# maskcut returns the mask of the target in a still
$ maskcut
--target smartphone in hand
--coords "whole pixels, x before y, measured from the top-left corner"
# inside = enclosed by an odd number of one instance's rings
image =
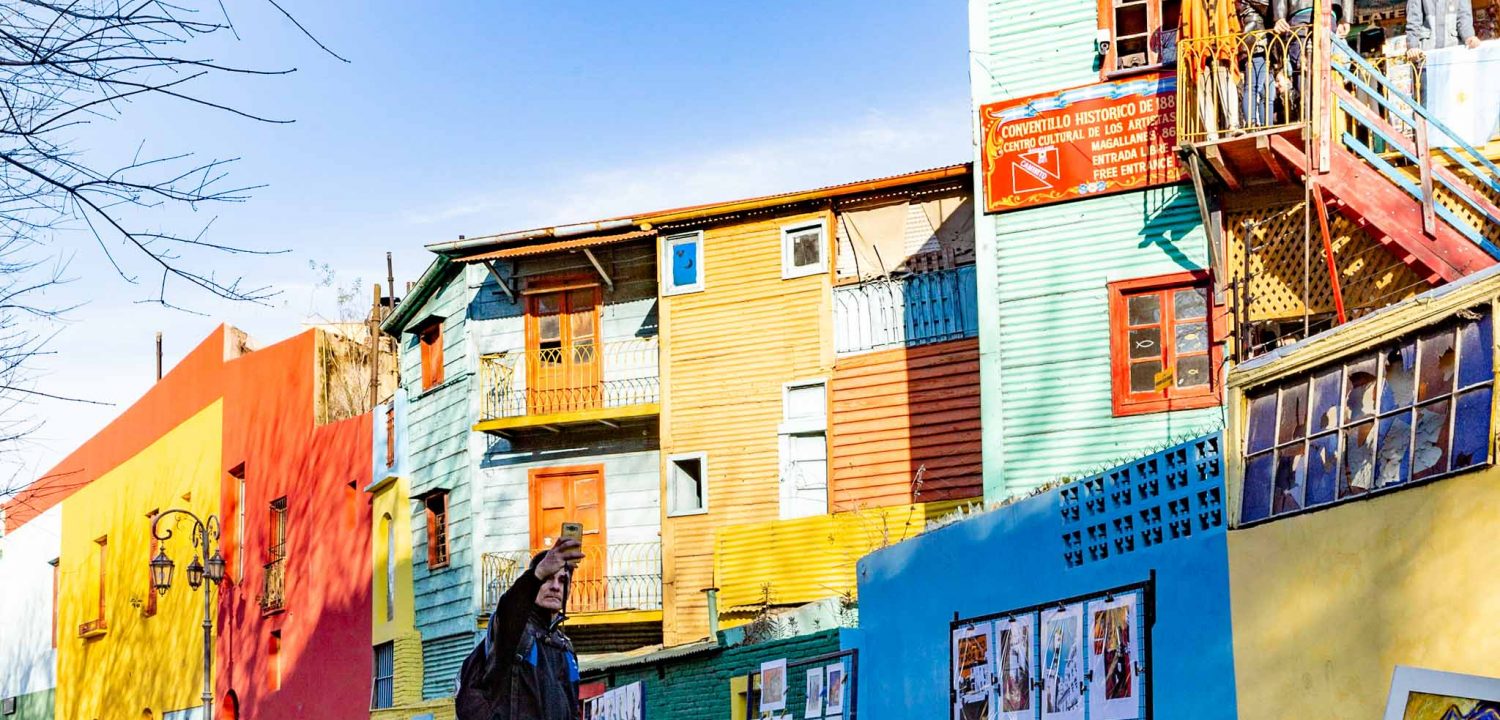
[[[573,522],[565,522],[561,524],[560,540],[569,539],[581,542],[583,531],[583,527],[581,523]]]

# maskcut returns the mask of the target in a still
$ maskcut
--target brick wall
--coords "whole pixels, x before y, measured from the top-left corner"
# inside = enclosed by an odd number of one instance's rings
[[[423,667],[422,639],[419,632],[413,630],[394,637],[394,668],[393,707],[371,711],[371,720],[405,720],[428,713],[432,714],[434,720],[454,720],[454,701],[450,698],[422,701]]]
[[[757,672],[762,662],[783,658],[791,661],[839,651],[840,642],[839,630],[830,630],[797,637],[723,649],[710,654],[587,675],[584,680],[605,680],[610,688],[641,681],[646,698],[648,720],[728,720],[731,716],[731,678]]]

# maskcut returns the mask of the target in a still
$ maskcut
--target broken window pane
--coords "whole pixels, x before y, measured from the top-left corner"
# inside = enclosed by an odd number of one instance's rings
[[[1335,367],[1312,378],[1312,395],[1310,420],[1310,432],[1316,434],[1338,426],[1338,412],[1342,375],[1342,368]]]
[[[1367,492],[1373,487],[1374,473],[1375,443],[1374,422],[1372,421],[1344,430],[1344,457],[1338,498],[1343,498]]]
[[[1346,366],[1347,380],[1345,392],[1345,423],[1352,423],[1374,415],[1376,379],[1376,359],[1370,358]]]
[[[1380,393],[1380,411],[1384,413],[1411,405],[1413,401],[1413,376],[1415,365],[1415,346],[1410,340],[1404,344],[1383,352],[1383,380]]]
[[[1306,477],[1306,465],[1305,448],[1303,444],[1299,443],[1277,450],[1276,459],[1274,490],[1272,509],[1274,515],[1301,509],[1303,501]]]
[[[1437,334],[1421,338],[1419,342],[1419,377],[1417,393],[1418,401],[1424,401],[1451,393],[1456,364],[1456,354],[1454,344],[1454,330],[1448,329]]]
[[[1377,487],[1384,487],[1405,482],[1409,477],[1410,468],[1411,422],[1410,411],[1380,419],[1375,479]]]
[[[1180,354],[1207,352],[1208,346],[1207,323],[1197,322],[1178,324],[1175,329],[1176,352]]]
[[[1276,398],[1276,393],[1272,392],[1252,399],[1249,404],[1249,413],[1246,436],[1247,440],[1247,454],[1257,453],[1272,446],[1274,437]]]
[[[1207,290],[1200,288],[1177,290],[1174,295],[1174,317],[1180,320],[1202,318],[1207,316]]]
[[[1280,411],[1278,423],[1277,440],[1278,445],[1306,435],[1307,400],[1307,382],[1300,382],[1295,385],[1281,389]]]
[[[1448,470],[1449,420],[1450,399],[1444,400],[1417,408],[1416,412],[1415,447],[1412,460],[1413,466],[1413,479],[1420,479],[1445,472]]]
[[[1450,467],[1456,470],[1488,462],[1491,419],[1491,403],[1492,391],[1490,387],[1483,387],[1458,395],[1454,425]]]
[[[1160,296],[1155,294],[1131,296],[1128,300],[1128,317],[1130,326],[1135,326],[1155,324],[1160,322]]]
[[[1336,497],[1338,449],[1339,437],[1337,433],[1331,433],[1310,441],[1309,446],[1306,492],[1304,508],[1333,501]]]
[[[1249,522],[1269,517],[1270,511],[1272,470],[1274,457],[1271,452],[1252,457],[1247,463],[1240,513],[1240,522]]]
[[[1211,370],[1211,364],[1208,355],[1197,355],[1178,358],[1176,362],[1176,384],[1178,388],[1199,387],[1210,384]]]
[[[1493,366],[1493,346],[1491,318],[1487,316],[1478,320],[1465,323],[1459,330],[1460,360],[1459,386],[1465,387],[1492,379],[1494,375]]]
[[[1163,364],[1159,359],[1135,363],[1130,366],[1130,389],[1132,393],[1151,392],[1155,391],[1155,376],[1161,372]]]
[[[1162,352],[1160,344],[1160,327],[1152,327],[1148,328],[1129,330],[1129,358],[1136,359],[1159,357]]]

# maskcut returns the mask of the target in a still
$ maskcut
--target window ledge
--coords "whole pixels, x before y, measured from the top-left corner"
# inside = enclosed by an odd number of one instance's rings
[[[1176,64],[1155,64],[1151,65],[1109,71],[1101,70],[1100,77],[1102,81],[1112,81],[1129,78],[1145,74],[1169,72],[1176,72]]]
[[[409,401],[414,401],[419,400],[445,389],[452,385],[455,385],[468,379],[469,373],[461,373],[457,376],[446,380],[430,388],[420,390],[409,396]]]
[[[101,618],[81,624],[78,629],[78,636],[82,639],[92,639],[104,636],[108,631],[108,625],[106,621]]]
[[[1127,403],[1115,403],[1112,408],[1112,417],[1125,417],[1160,413],[1201,409],[1220,406],[1222,401],[1218,392],[1210,395],[1162,400],[1156,400]]]

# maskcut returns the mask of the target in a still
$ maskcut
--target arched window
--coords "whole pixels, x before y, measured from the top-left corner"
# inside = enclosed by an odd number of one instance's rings
[[[220,717],[224,720],[237,720],[239,710],[239,706],[236,693],[231,689],[226,695],[223,701],[220,711]]]

